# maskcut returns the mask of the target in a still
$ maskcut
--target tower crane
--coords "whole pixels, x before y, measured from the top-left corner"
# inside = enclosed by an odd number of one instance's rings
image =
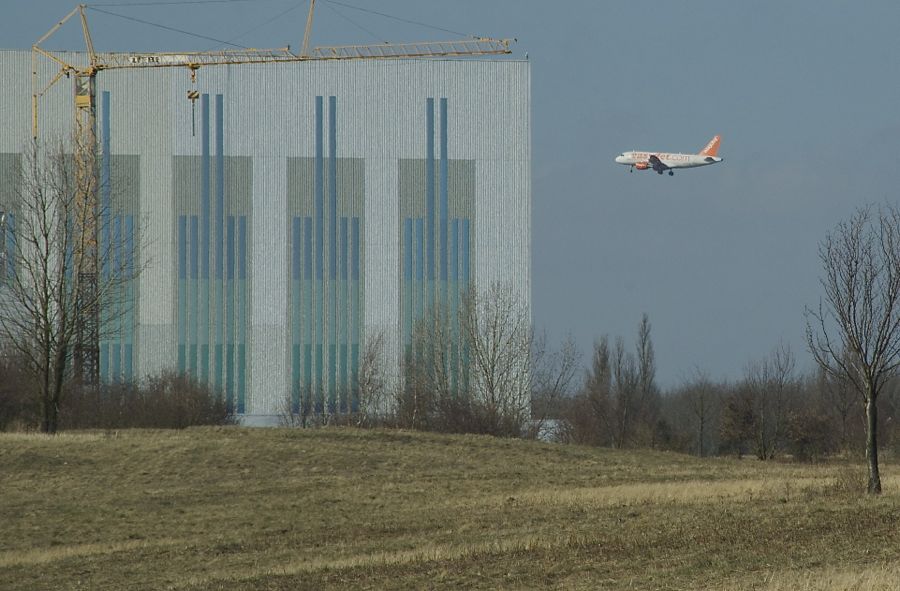
[[[260,63],[288,63],[313,60],[392,59],[511,54],[510,44],[516,40],[479,37],[454,41],[390,44],[351,45],[316,47],[309,51],[309,43],[316,0],[310,0],[310,4],[300,54],[292,53],[289,47],[273,49],[248,49],[196,52],[99,52],[95,50],[86,15],[87,4],[79,4],[32,46],[32,135],[37,140],[38,134],[40,99],[63,77],[74,77],[74,159],[76,172],[74,269],[78,270],[76,292],[81,304],[74,309],[86,311],[79,319],[74,348],[74,365],[77,377],[84,383],[95,384],[99,382],[99,328],[97,222],[97,192],[96,81],[97,74],[105,70],[140,68],[187,68],[194,84],[198,69],[215,66]],[[86,49],[86,62],[76,63],[69,55],[44,49],[41,45],[77,14],[80,20]],[[60,67],[49,83],[41,87],[38,74],[38,57],[46,58]],[[199,93],[192,89],[187,96],[193,102],[199,97]]]

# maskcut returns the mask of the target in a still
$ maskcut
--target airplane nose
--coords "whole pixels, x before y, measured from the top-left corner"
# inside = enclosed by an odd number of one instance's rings
[[[615,162],[621,164],[623,160],[623,158],[622,156],[618,156],[615,158]]]

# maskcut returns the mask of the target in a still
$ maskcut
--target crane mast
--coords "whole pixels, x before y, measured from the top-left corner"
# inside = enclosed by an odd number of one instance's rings
[[[455,41],[394,44],[352,45],[308,48],[316,0],[311,0],[300,53],[295,55],[289,48],[228,50],[201,52],[96,52],[85,13],[86,5],[80,3],[32,46],[32,130],[34,139],[38,137],[40,99],[63,77],[74,77],[74,153],[76,188],[73,241],[73,261],[76,301],[75,309],[82,312],[76,322],[73,361],[77,379],[86,384],[99,384],[99,350],[100,316],[98,292],[98,169],[96,125],[96,75],[103,70],[140,68],[163,68],[182,67],[188,69],[192,83],[196,82],[197,71],[204,67],[259,63],[287,63],[316,60],[394,59],[511,54],[510,45],[515,40],[478,37]],[[40,46],[75,15],[79,16],[85,42],[87,65],[72,63],[69,57],[44,49]],[[45,87],[40,86],[38,76],[38,56],[54,62],[60,68]],[[187,98],[193,102],[200,94],[195,90],[190,90]]]

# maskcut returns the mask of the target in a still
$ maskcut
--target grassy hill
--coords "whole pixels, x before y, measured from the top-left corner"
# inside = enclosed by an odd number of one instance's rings
[[[810,466],[724,459],[697,459],[669,453],[618,451],[479,437],[341,429],[303,430],[208,428],[179,431],[127,431],[115,433],[73,433],[52,437],[0,433],[0,589],[419,589],[424,588],[497,589],[900,589],[900,465],[884,465],[885,495],[874,500],[851,490],[865,487],[862,466]]]

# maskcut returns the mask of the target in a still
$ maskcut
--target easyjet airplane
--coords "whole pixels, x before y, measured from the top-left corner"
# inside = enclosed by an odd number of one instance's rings
[[[717,156],[718,149],[720,144],[720,136],[716,135],[709,142],[704,149],[697,154],[665,153],[658,153],[635,151],[624,152],[615,158],[616,163],[631,166],[630,173],[636,168],[641,171],[651,169],[662,175],[666,170],[671,177],[675,174],[672,169],[681,168],[691,168],[710,165],[722,162],[723,158]]]

